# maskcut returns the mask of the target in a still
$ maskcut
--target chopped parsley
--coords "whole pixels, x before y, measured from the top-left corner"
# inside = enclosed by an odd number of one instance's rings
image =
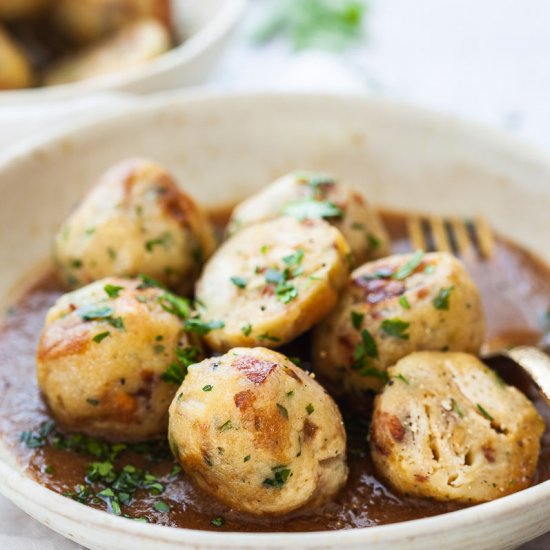
[[[464,418],[464,414],[462,410],[457,401],[453,398],[451,398],[451,407],[452,411],[456,413],[461,419]]]
[[[222,527],[226,521],[220,516],[217,517],[213,518],[210,523],[214,526],[217,527]]]
[[[442,288],[432,302],[434,307],[439,310],[449,310],[449,304],[451,292],[454,290],[454,285],[446,288]]]
[[[411,309],[411,306],[409,302],[407,297],[404,295],[402,295],[399,299],[399,303],[403,308],[408,310]]]
[[[106,284],[104,287],[104,290],[109,297],[112,298],[117,298],[121,290],[125,289],[124,288],[123,286],[119,286],[110,284]]]
[[[283,257],[283,262],[289,266],[300,265],[302,261],[304,256],[304,251],[301,249],[297,249],[293,254]]]
[[[204,335],[210,332],[210,331],[223,328],[226,324],[223,322],[218,320],[214,320],[206,322],[198,318],[191,318],[185,320],[184,327],[186,331],[200,335]]]
[[[369,7],[365,2],[354,0],[340,0],[336,2],[328,0],[287,0],[275,2],[272,10],[266,13],[265,17],[252,34],[252,40],[257,43],[262,44],[269,42],[277,38],[282,38],[288,40],[294,50],[302,50],[310,48],[336,51],[342,51],[352,46],[364,36],[364,23]]]
[[[364,329],[361,332],[361,340],[354,349],[352,369],[356,370],[360,370],[369,365],[368,364],[369,358],[378,358],[378,351],[376,342],[368,330]]]
[[[311,415],[314,411],[315,410],[313,405],[314,404],[310,403],[306,406],[306,413],[307,411],[308,415]]]
[[[97,493],[97,497],[104,501],[106,503],[109,513],[116,515],[121,515],[121,510],[119,498],[115,494],[111,488],[107,488]]]
[[[299,294],[296,288],[292,283],[288,282],[289,277],[291,277],[290,271],[288,268],[283,271],[279,271],[274,269],[266,269],[265,276],[266,283],[276,284],[275,291],[276,297],[285,304],[293,300]]]
[[[269,268],[265,272],[265,279],[267,283],[281,284],[285,282],[288,278],[288,274],[274,269]]]
[[[485,418],[491,422],[495,420],[494,419],[489,413],[481,404],[477,403],[476,406],[478,410]]]
[[[54,421],[46,421],[41,423],[38,429],[30,431],[25,431],[21,433],[20,438],[20,442],[24,443],[27,447],[31,449],[41,447],[45,445],[48,437],[53,430],[55,426]]]
[[[303,268],[301,265],[304,255],[303,249],[298,249],[293,253],[282,258],[282,260],[287,266],[283,271],[271,268],[266,269],[265,276],[266,283],[275,285],[275,294],[276,298],[285,304],[287,304],[298,296],[298,290],[290,280],[303,273]]]
[[[79,314],[84,321],[105,321],[114,328],[120,329],[124,329],[124,320],[120,317],[111,317],[114,311],[112,307],[108,305],[99,305],[87,305],[83,306],[77,310],[77,314]]]
[[[319,201],[312,199],[306,199],[287,204],[283,209],[283,214],[292,216],[297,218],[300,220],[321,218],[325,219],[330,218],[342,218],[345,213],[331,201]]]
[[[143,289],[152,288],[165,288],[164,285],[155,279],[147,275],[143,274],[139,274],[138,277],[141,281],[140,285],[136,288],[143,290]]]
[[[369,245],[369,247],[373,250],[374,250],[378,249],[381,245],[381,240],[371,233],[367,233],[367,238]]]
[[[358,312],[352,311],[351,314],[351,319],[352,325],[356,330],[360,329],[364,318],[364,314]]]
[[[366,281],[374,280],[379,279],[387,279],[392,277],[393,271],[388,268],[382,268],[372,273],[368,273],[361,276],[360,278]]]
[[[112,306],[108,305],[85,305],[78,309],[77,313],[79,314],[84,321],[99,320],[103,320],[110,317],[114,311]]]
[[[241,289],[245,288],[247,284],[247,279],[243,277],[235,276],[234,276],[230,278],[230,281],[237,287]]]
[[[244,463],[245,461],[245,463],[249,461],[251,459],[251,455],[246,455],[243,460]]]
[[[410,259],[395,272],[392,276],[393,279],[400,280],[406,279],[408,277],[415,271],[422,261],[424,255],[424,251],[418,249],[413,255]]]
[[[69,263],[72,268],[74,269],[78,269],[82,268],[83,264],[82,260],[78,259],[71,259]]]
[[[400,373],[391,378],[393,379],[396,379],[401,381],[408,385],[410,385],[410,384],[409,380],[402,374]]]
[[[161,479],[147,471],[126,463],[126,459],[121,457],[121,453],[127,449],[137,453],[147,455],[146,460],[151,460],[169,458],[170,454],[165,442],[132,444],[110,444],[80,433],[64,434],[55,430],[53,422],[40,424],[39,429],[22,434],[22,441],[32,447],[48,444],[54,449],[68,450],[93,459],[89,461],[84,476],[83,483],[77,485],[70,491],[62,494],[86,505],[97,505],[104,503],[106,511],[115,515],[122,515],[122,507],[132,504],[136,491],[147,491],[150,496],[160,495],[166,489]],[[51,475],[53,468],[47,465],[44,472]],[[115,464],[118,458],[124,466]],[[93,405],[97,400],[88,399]]]
[[[280,465],[272,468],[273,477],[264,479],[263,485],[270,487],[278,488],[282,488],[288,479],[292,474],[291,470],[285,465]]]
[[[102,332],[95,335],[92,339],[94,342],[99,343],[111,334],[109,331],[104,331],[106,332]]]
[[[125,328],[123,319],[120,317],[112,318],[114,317],[110,317],[105,319],[113,328],[121,329]]]
[[[294,285],[290,283],[286,282],[285,283],[277,285],[276,290],[275,288],[275,293],[278,299],[285,304],[288,303],[298,296],[298,291]]]
[[[289,417],[288,410],[282,405],[278,403],[276,403],[277,409],[279,413],[283,418],[288,419]]]
[[[176,357],[177,361],[171,364],[165,372],[161,375],[161,379],[166,382],[180,385],[184,380],[188,371],[188,367],[198,361],[200,355],[200,351],[197,347],[176,348]]]
[[[410,335],[405,332],[410,327],[410,323],[401,320],[397,318],[383,320],[381,324],[381,330],[390,336],[398,338],[404,340],[409,340]]]
[[[266,330],[266,332],[258,336],[258,340],[266,340],[274,342],[280,342],[280,338],[277,337],[273,335],[270,335]]]
[[[218,427],[218,430],[222,432],[227,431],[234,428],[233,427],[233,426],[230,419]]]
[[[155,502],[154,507],[155,510],[162,513],[166,513],[170,511],[170,506],[162,500],[159,500]]]
[[[243,335],[248,336],[250,335],[252,331],[252,327],[250,323],[248,323],[244,325],[240,329],[243,334]]]
[[[167,247],[172,237],[170,233],[165,233],[157,238],[149,240],[145,242],[145,249],[149,252],[153,252],[154,248],[157,246]]]
[[[100,401],[97,399],[91,398],[87,398],[86,401],[89,404],[93,406],[95,406],[99,405]]]
[[[164,310],[182,319],[187,319],[191,312],[191,302],[186,298],[181,297],[169,292],[165,292],[157,298],[157,301]]]

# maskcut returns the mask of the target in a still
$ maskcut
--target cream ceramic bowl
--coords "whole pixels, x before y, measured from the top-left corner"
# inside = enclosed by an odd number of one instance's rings
[[[247,0],[171,0],[173,25],[176,36],[181,41],[179,45],[150,62],[109,75],[71,84],[12,91],[0,91],[0,106],[19,104],[34,104],[80,97],[85,94],[109,91],[122,91],[138,93],[146,93],[183,87],[203,83],[243,15]]]
[[[5,296],[20,277],[48,255],[53,232],[73,204],[106,167],[127,156],[146,155],[167,165],[195,197],[208,206],[222,205],[250,194],[283,172],[300,167],[332,171],[365,188],[375,202],[394,207],[469,215],[482,212],[498,230],[524,244],[550,261],[550,162],[526,147],[500,135],[467,124],[410,108],[360,98],[256,95],[240,97],[184,96],[145,100],[141,107],[40,142],[28,143],[0,159],[0,251],[0,295]],[[92,549],[174,550],[227,548],[282,549],[308,548],[337,549],[495,549],[511,548],[550,530],[550,481],[496,501],[436,517],[368,529],[302,534],[258,534],[212,533],[145,525],[96,511],[41,487],[17,468],[8,448],[0,452],[0,491],[26,512],[60,533]]]

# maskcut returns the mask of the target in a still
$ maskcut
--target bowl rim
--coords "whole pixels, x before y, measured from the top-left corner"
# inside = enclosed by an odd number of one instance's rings
[[[325,547],[331,544],[348,545],[370,543],[390,543],[467,527],[481,522],[488,523],[521,509],[534,507],[538,503],[550,499],[550,480],[493,501],[435,516],[391,524],[345,530],[304,532],[243,533],[228,531],[215,532],[140,523],[80,504],[47,488],[5,461],[0,460],[0,491],[11,500],[26,500],[77,523],[85,522],[98,529],[115,529],[124,534],[169,543],[199,544],[201,548],[219,547],[220,543],[231,548],[247,548],[261,543],[269,547],[279,544],[298,544],[301,548]],[[550,174],[550,157],[542,151],[504,132],[475,123],[408,104],[356,94],[237,92],[226,93],[217,91],[190,90],[160,93],[147,97],[116,114],[105,114],[93,121],[81,122],[27,139],[0,153],[0,173],[25,161],[42,148],[54,147],[65,139],[95,131],[139,114],[165,109],[175,104],[189,105],[222,102],[248,102],[252,99],[269,102],[300,102],[349,101],[367,104],[374,109],[388,109],[409,121],[431,121],[439,127],[452,125],[452,133],[459,130],[476,132],[482,142],[488,142],[518,158],[536,163]]]
[[[24,101],[42,100],[46,101],[76,96],[81,93],[91,93],[112,90],[126,90],[146,79],[153,78],[167,71],[175,69],[179,66],[190,62],[211,46],[218,42],[237,25],[245,10],[248,0],[224,0],[216,14],[199,30],[168,51],[153,59],[137,66],[119,70],[113,73],[84,80],[70,83],[14,90],[0,90],[0,105],[4,102],[8,105],[11,100]]]
[[[0,173],[8,165],[30,154],[32,150],[53,145],[58,141],[117,122],[137,114],[183,103],[199,105],[218,102],[243,103],[254,101],[285,103],[338,102],[346,101],[350,103],[367,104],[373,109],[394,113],[412,123],[424,123],[429,122],[440,128],[453,128],[451,133],[464,132],[477,135],[480,142],[490,143],[510,156],[534,163],[550,173],[550,153],[538,146],[507,131],[475,121],[466,117],[435,110],[406,101],[384,98],[356,92],[277,91],[259,90],[219,90],[215,88],[192,86],[193,87],[159,91],[145,95],[126,94],[133,99],[128,105],[117,105],[118,112],[108,111],[96,114],[93,119],[70,121],[59,127],[45,130],[24,138],[0,150]],[[246,4],[249,0],[227,0]],[[0,107],[3,98],[0,91]]]
[[[0,491],[9,499],[14,492],[22,500],[28,500],[76,523],[87,522],[89,527],[100,529],[105,528],[114,529],[125,534],[170,543],[196,544],[201,548],[216,546],[222,541],[225,546],[232,548],[246,547],[259,542],[270,547],[279,543],[298,544],[302,548],[317,548],[336,543],[344,545],[373,542],[384,543],[429,535],[434,536],[439,532],[464,528],[481,521],[488,523],[500,516],[512,514],[518,509],[532,506],[550,496],[550,480],[493,501],[475,505],[471,507],[430,517],[390,524],[359,528],[340,530],[301,532],[262,532],[208,531],[183,528],[177,528],[154,524],[145,524],[99,510],[77,502],[45,487],[33,479],[0,460]]]

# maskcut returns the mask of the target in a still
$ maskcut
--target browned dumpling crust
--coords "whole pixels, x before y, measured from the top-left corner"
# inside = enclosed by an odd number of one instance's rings
[[[116,278],[106,278],[61,297],[48,313],[36,354],[38,384],[55,419],[64,428],[115,441],[141,441],[161,436],[166,433],[168,408],[188,364],[202,359],[199,344],[194,336],[184,332],[182,319],[176,314],[177,298],[161,289],[153,287],[142,281]]]
[[[211,255],[216,245],[213,228],[205,214],[189,196],[179,189],[176,181],[162,166],[144,159],[133,159],[118,164],[109,170],[76,208],[58,232],[54,244],[54,257],[60,276],[68,287],[74,288],[108,276],[132,277],[142,274],[149,276],[184,294],[190,293],[206,259]]]
[[[283,355],[265,348],[235,348],[225,355],[208,359],[191,367],[170,408],[169,441],[173,452],[183,469],[199,487],[235,509],[258,515],[280,515],[303,507],[321,504],[331,498],[345,483],[348,471],[346,464],[346,436],[341,416],[335,403],[319,384]]]
[[[260,191],[237,205],[232,214],[228,227],[229,234],[233,234],[244,227],[284,215],[292,215],[299,219],[318,218],[325,219],[342,232],[351,249],[355,266],[367,261],[388,255],[390,248],[389,237],[378,214],[370,205],[365,195],[361,189],[337,180],[334,176],[316,172],[298,171],[283,176]]]
[[[53,19],[59,31],[78,43],[86,44],[111,35],[115,33],[131,23],[143,18],[154,18],[161,22],[166,28],[170,27],[170,0],[56,0],[53,9]]]
[[[387,368],[403,357],[415,351],[428,350],[440,351],[444,350],[477,353],[484,339],[485,325],[481,302],[477,288],[461,262],[448,253],[419,253],[396,255],[363,265],[352,273],[346,290],[336,309],[315,330],[313,341],[313,358],[315,370],[334,385],[334,390],[343,389],[355,393],[380,388],[387,379]]]
[[[0,25],[0,90],[10,90],[31,87],[34,79],[32,68],[29,60],[21,48],[8,34]]]
[[[196,288],[197,306],[202,318],[208,322],[218,322],[224,326],[205,335],[208,345],[219,352],[238,346],[262,346],[274,348],[292,340],[316,324],[335,306],[349,273],[349,247],[340,232],[323,220],[300,220],[290,217],[284,217],[250,226],[240,231],[221,246],[206,265]]]
[[[60,60],[47,70],[44,76],[44,84],[48,86],[64,84],[80,81],[112,74],[136,67],[157,57],[171,48],[170,37],[167,28],[154,18],[142,19],[123,28],[113,35],[94,44],[82,51]]]
[[[378,472],[393,487],[403,493],[444,501],[451,500],[467,503],[477,503],[492,500],[528,487],[535,473],[544,423],[531,402],[515,388],[508,385],[474,356],[462,353],[419,352],[402,359],[388,371],[390,380],[375,402],[370,441],[371,455]]]

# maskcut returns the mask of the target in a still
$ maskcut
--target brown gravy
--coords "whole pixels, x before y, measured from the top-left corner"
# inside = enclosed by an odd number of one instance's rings
[[[128,464],[147,470],[155,476],[163,489],[161,495],[151,495],[149,490],[139,489],[130,504],[122,506],[122,515],[170,526],[206,530],[251,531],[319,531],[373,526],[431,516],[457,509],[461,506],[397,495],[377,480],[369,456],[367,438],[368,416],[351,409],[347,403],[339,402],[347,423],[350,476],[347,485],[334,501],[321,508],[278,518],[254,518],[232,510],[197,490],[182,473],[174,473],[174,462],[162,442],[149,448],[124,450],[115,461],[116,469]],[[34,352],[46,311],[63,291],[50,270],[37,276],[35,281],[8,312],[0,336],[0,431],[30,474],[41,483],[59,493],[76,493],[78,485],[85,485],[84,479],[90,463],[99,461],[94,456],[56,447],[53,431],[44,445],[31,448],[19,441],[21,433],[35,429],[50,418],[40,398],[35,379]],[[498,239],[495,257],[481,269],[473,265],[467,265],[481,290],[488,323],[488,344],[535,343],[550,330],[550,269],[531,254],[503,239]],[[550,479],[550,411],[531,382],[512,365],[502,362],[494,365],[503,377],[528,394],[547,423],[535,484]],[[392,236],[395,253],[409,250],[403,215],[385,212],[384,220]],[[307,369],[310,340],[306,334],[281,352],[302,358]],[[227,214],[219,213],[212,218],[222,227]],[[102,499],[90,505],[103,509],[108,507]],[[169,507],[163,507],[154,506],[160,500]],[[95,491],[101,491],[102,485],[96,485]]]

